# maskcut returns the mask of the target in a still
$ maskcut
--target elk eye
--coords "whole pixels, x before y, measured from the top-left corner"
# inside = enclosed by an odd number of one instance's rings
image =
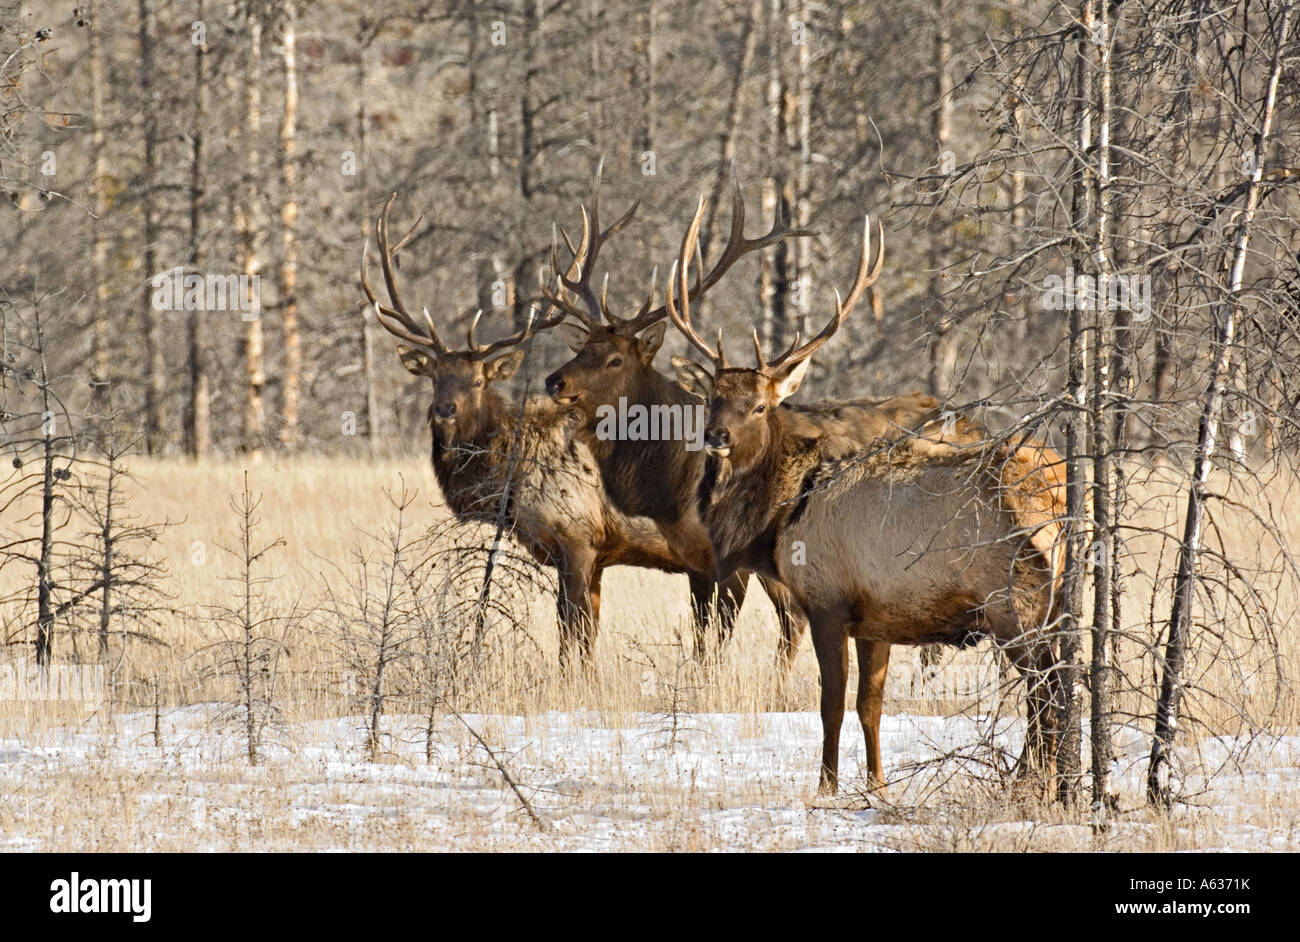
[[[754,412],[756,414],[763,414],[766,410],[766,404],[760,404],[755,407]]]
[[[480,378],[475,381],[474,385],[476,388],[484,386],[484,381]]]
[[[607,365],[610,368],[618,368],[622,366],[623,362],[622,357],[616,356],[609,361]]]

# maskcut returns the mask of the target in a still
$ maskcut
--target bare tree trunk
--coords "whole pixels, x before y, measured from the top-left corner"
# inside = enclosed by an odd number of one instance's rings
[[[189,385],[184,423],[186,453],[195,460],[208,457],[211,442],[209,405],[210,395],[206,353],[202,341],[201,329],[203,312],[196,309],[187,312],[187,334]],[[189,238],[188,269],[196,273],[201,261],[202,215],[205,197],[204,131],[207,120],[208,92],[206,70],[207,42],[195,43],[194,75],[195,83],[194,126],[191,133],[191,165],[189,196]],[[204,0],[196,0],[196,21],[204,22]]]
[[[280,211],[282,234],[282,255],[279,268],[279,283],[284,351],[282,398],[282,423],[279,432],[280,444],[286,448],[294,448],[299,442],[299,409],[301,362],[301,351],[297,312],[297,219],[299,210],[296,198],[296,171],[295,160],[298,95],[295,52],[296,0],[285,0],[283,10],[282,43],[282,67],[284,83],[284,107],[280,133],[280,171],[283,190],[283,200]]]
[[[37,587],[38,617],[35,651],[37,665],[47,671],[51,661],[55,620],[53,598],[54,581],[52,575],[56,523],[54,515],[56,476],[54,465],[56,455],[57,427],[46,359],[46,340],[41,321],[40,309],[35,310],[36,352],[38,360],[39,385],[44,419],[42,425],[41,539],[37,568]]]
[[[657,137],[657,102],[655,85],[657,77],[656,12],[656,0],[646,0],[644,7],[644,31],[638,42],[642,72],[641,81],[641,105],[642,117],[639,149],[643,154],[653,152],[655,141]]]
[[[707,256],[714,245],[718,232],[718,209],[721,204],[736,151],[736,142],[740,132],[743,117],[742,96],[755,56],[762,12],[763,0],[751,0],[750,10],[744,29],[742,56],[736,68],[728,98],[727,122],[719,137],[719,162],[712,189],[702,243],[702,251]]]
[[[766,159],[768,171],[764,181],[762,203],[764,218],[773,218],[774,214],[783,211],[785,180],[783,153],[785,126],[783,106],[785,91],[782,52],[786,44],[783,0],[768,0],[768,10],[765,27],[768,61],[765,113]],[[777,244],[770,253],[763,253],[761,260],[760,287],[761,312],[760,335],[766,348],[777,346],[782,337],[782,326],[786,317],[785,305],[787,294],[787,246],[783,240]]]
[[[358,187],[363,240],[370,237],[370,221],[368,197],[368,126],[369,118],[367,106],[368,51],[375,34],[367,14],[363,13],[359,22],[357,36],[358,43],[357,78]],[[368,446],[373,455],[379,450],[380,428],[375,378],[373,339],[370,329],[373,313],[366,307],[362,312],[359,337],[362,354],[362,372],[366,404],[366,431]]]
[[[942,268],[945,263],[948,225],[945,217],[936,206],[930,216],[927,266],[929,270],[928,301],[935,313],[932,329],[933,335],[929,350],[930,357],[928,383],[930,393],[942,399],[950,395],[955,365],[955,347],[952,335],[953,321],[944,308]],[[950,147],[952,115],[952,83],[949,66],[952,56],[951,11],[947,0],[935,0],[934,15],[934,79],[932,93],[935,99],[931,130],[939,160]]]
[[[1059,794],[1066,803],[1073,803],[1078,795],[1081,771],[1081,704],[1076,692],[1080,671],[1081,632],[1087,533],[1087,413],[1088,341],[1079,304],[1069,303],[1068,399],[1069,403],[1066,446],[1067,496],[1066,558],[1062,592],[1062,617],[1060,651],[1063,696],[1060,743],[1058,749]],[[1084,160],[1092,145],[1091,76],[1087,45],[1091,36],[1087,30],[1094,17],[1094,0],[1085,0],[1081,14],[1085,27],[1078,40],[1075,89],[1076,113],[1076,164],[1073,171],[1071,225],[1075,233],[1086,231],[1091,213]],[[1073,259],[1081,268],[1085,263],[1082,252],[1076,249]]]
[[[98,661],[107,671],[110,667],[109,637],[111,622],[115,558],[114,551],[116,544],[113,513],[118,470],[117,465],[119,450],[111,430],[107,448],[108,468],[105,484],[103,521],[100,530],[100,538],[102,542],[102,556],[99,562],[100,593],[98,643]]]
[[[797,6],[797,22],[802,28],[799,32],[797,47],[794,98],[797,120],[795,126],[797,156],[793,205],[794,224],[802,229],[811,226],[811,114],[812,98],[811,47],[808,34],[810,26],[808,0],[792,0]],[[796,257],[795,283],[798,287],[796,298],[796,329],[804,336],[810,336],[812,248],[812,239],[799,239],[795,247]],[[792,23],[792,38],[796,23]]]
[[[602,19],[601,0],[589,0],[589,48],[588,105],[590,112],[590,123],[593,139],[592,143],[596,153],[603,156],[605,152],[605,114],[604,101],[605,97],[602,78],[604,71],[601,54],[602,46]],[[544,0],[537,0],[538,4],[537,20],[540,25],[543,16]]]
[[[1293,8],[1287,5],[1283,11],[1275,43],[1259,131],[1255,141],[1251,174],[1237,232],[1227,294],[1217,310],[1220,323],[1214,346],[1214,356],[1200,416],[1195,463],[1188,491],[1184,530],[1176,572],[1162,680],[1147,781],[1148,800],[1159,807],[1168,807],[1171,802],[1170,754],[1177,733],[1197,581],[1197,566],[1201,548],[1205,493],[1216,445],[1225,383],[1231,367],[1233,346],[1240,311],[1240,298],[1253,221],[1259,202],[1264,162],[1267,155],[1283,59]]]
[[[244,141],[245,169],[237,227],[241,237],[241,272],[250,281],[259,275],[261,265],[259,255],[259,213],[257,207],[260,190],[260,158],[258,141],[261,117],[261,95],[260,80],[262,23],[258,11],[253,7],[248,14],[248,43],[244,68]],[[245,396],[243,416],[242,449],[254,460],[260,457],[265,444],[264,373],[264,343],[258,292],[254,291],[252,310],[244,313],[243,357],[245,368]]]
[[[1107,9],[1103,5],[1092,24],[1086,23],[1097,47],[1097,111],[1093,205],[1095,210],[1093,261],[1098,288],[1095,309],[1095,347],[1093,359],[1091,416],[1093,460],[1093,516],[1097,538],[1093,555],[1093,625],[1091,634],[1090,713],[1093,826],[1105,827],[1114,802],[1110,770],[1114,755],[1111,731],[1111,644],[1113,608],[1114,534],[1112,499],[1113,466],[1117,463],[1110,413],[1113,409],[1110,370],[1113,360],[1114,334],[1107,290],[1113,270],[1108,255],[1110,217],[1111,41]]]
[[[157,112],[159,107],[154,90],[154,33],[156,29],[155,15],[148,0],[138,0],[139,24],[140,78],[143,106],[142,114],[144,153],[142,200],[145,281],[142,290],[142,302],[145,320],[145,440],[149,454],[159,454],[165,444],[163,406],[165,391],[165,365],[162,332],[162,312],[154,307],[151,279],[156,272],[158,229],[155,188],[157,164]]]
[[[104,103],[105,73],[104,52],[100,34],[99,0],[89,0],[90,27],[88,33],[91,88],[94,215],[91,220],[92,330],[91,367],[92,411],[106,421],[109,389],[108,343],[111,318],[108,311],[107,248],[104,231],[108,211],[106,188],[108,172],[107,163]]]

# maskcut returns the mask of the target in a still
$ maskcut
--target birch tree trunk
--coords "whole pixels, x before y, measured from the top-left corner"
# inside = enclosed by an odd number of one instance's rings
[[[765,30],[768,53],[767,81],[765,107],[765,125],[767,174],[764,180],[762,206],[764,218],[769,219],[783,209],[785,179],[783,156],[785,133],[783,104],[785,93],[783,53],[786,44],[783,0],[768,0]],[[787,271],[787,248],[784,241],[772,247],[772,251],[761,254],[760,289],[761,312],[760,335],[766,348],[771,349],[782,339],[782,328],[786,317]]]
[[[641,79],[641,134],[639,142],[639,148],[642,154],[652,153],[657,135],[657,100],[656,91],[657,69],[656,19],[656,0],[646,0],[644,7],[644,30],[638,42],[642,74]]]
[[[1077,800],[1081,770],[1081,705],[1076,689],[1079,682],[1084,568],[1086,564],[1087,518],[1087,398],[1089,346],[1080,306],[1068,298],[1069,322],[1067,389],[1069,408],[1066,436],[1067,512],[1065,569],[1062,590],[1062,623],[1060,631],[1060,658],[1064,700],[1058,756],[1059,794],[1067,804]],[[1094,0],[1084,0],[1081,13],[1083,29],[1077,42],[1075,70],[1075,163],[1071,202],[1071,227],[1076,234],[1087,231],[1091,210],[1084,162],[1092,145],[1091,72],[1088,49],[1094,17]],[[1076,237],[1073,264],[1082,269],[1087,262]]]
[[[1110,368],[1113,356],[1114,332],[1107,288],[1113,272],[1109,256],[1110,226],[1111,41],[1108,12],[1103,4],[1091,25],[1092,44],[1097,48],[1097,81],[1095,167],[1093,174],[1094,237],[1093,264],[1097,287],[1090,417],[1093,457],[1093,515],[1096,538],[1092,555],[1094,597],[1090,671],[1090,723],[1093,826],[1104,827],[1114,803],[1110,769],[1114,756],[1111,732],[1111,646],[1113,608],[1114,524],[1112,501],[1113,466],[1117,463],[1113,436]]]
[[[358,141],[357,166],[358,188],[363,240],[371,238],[368,193],[368,129],[369,117],[367,105],[368,51],[376,33],[366,13],[360,17],[357,34],[358,51],[356,85],[357,89],[357,129]],[[367,444],[372,455],[378,453],[380,429],[375,379],[375,359],[371,326],[373,315],[369,307],[362,307],[359,338],[362,355],[362,372],[364,389]]]
[[[279,438],[281,445],[287,448],[294,448],[299,442],[299,407],[301,363],[301,352],[297,313],[297,221],[298,213],[295,158],[298,99],[295,50],[296,0],[285,0],[282,13],[282,67],[284,86],[284,103],[280,134],[280,171],[282,186],[282,202],[280,210],[282,249],[279,270],[279,286],[284,350],[281,423]]]
[[[259,276],[261,265],[259,254],[259,213],[257,207],[260,188],[260,157],[258,141],[261,117],[261,99],[260,76],[262,24],[258,11],[254,8],[248,12],[248,42],[244,74],[244,147],[245,165],[238,223],[241,240],[241,273],[250,281]],[[254,292],[252,310],[240,313],[244,320],[243,351],[245,374],[245,392],[243,416],[242,450],[254,460],[260,458],[265,442],[264,373],[264,341],[258,292]]]
[[[927,260],[929,275],[927,302],[936,313],[932,329],[934,333],[929,349],[930,357],[928,384],[930,394],[944,400],[949,394],[955,367],[955,351],[952,334],[953,322],[944,309],[942,268],[945,264],[948,223],[935,206],[930,219]],[[931,130],[940,162],[951,147],[952,103],[953,90],[949,64],[952,56],[951,11],[947,0],[935,0],[934,15],[934,78],[932,92],[935,99]]]
[[[724,193],[735,157],[737,139],[741,130],[743,115],[742,105],[744,88],[755,58],[764,0],[752,0],[744,28],[741,59],[737,64],[728,97],[727,119],[718,141],[719,161],[712,188],[702,242],[702,250],[707,258],[718,237],[718,210],[723,201]]]
[[[797,14],[791,26],[791,41],[796,42],[795,99],[796,165],[793,215],[795,227],[806,228],[811,225],[811,124],[812,89],[809,7],[808,0],[793,0]],[[794,247],[796,258],[795,286],[796,328],[803,336],[810,336],[812,248],[812,239],[799,239]]]
[[[150,455],[161,453],[165,443],[164,426],[165,367],[162,332],[162,312],[154,307],[152,278],[157,272],[156,256],[159,233],[156,202],[157,140],[157,114],[159,106],[154,87],[154,33],[156,29],[155,15],[149,0],[138,0],[140,67],[139,71],[143,104],[142,115],[144,155],[142,190],[144,275],[141,299],[145,323],[145,442]]]

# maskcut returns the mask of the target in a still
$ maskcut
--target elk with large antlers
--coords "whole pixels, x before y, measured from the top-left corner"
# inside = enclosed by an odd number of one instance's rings
[[[699,214],[685,236],[668,285],[667,312],[680,331],[712,363],[711,371],[683,358],[674,358],[680,381],[710,402],[704,442],[711,459],[696,494],[720,575],[743,569],[768,575],[786,585],[808,617],[822,680],[823,753],[819,789],[834,793],[838,780],[838,746],[845,705],[848,638],[856,640],[861,674],[858,705],[873,775],[879,776],[879,705],[869,692],[883,686],[890,644],[966,643],[990,635],[1029,679],[1027,736],[1022,768],[1051,769],[1055,758],[1055,716],[1062,695],[1050,631],[1059,615],[1062,558],[1056,541],[1065,509],[1060,457],[1039,443],[983,447],[955,445],[913,396],[881,402],[880,427],[916,429],[913,435],[882,437],[866,448],[841,440],[827,423],[779,406],[800,387],[812,355],[838,331],[865,289],[880,275],[881,258],[871,267],[869,221],[854,285],[819,335],[767,360],[755,335],[755,368],[729,366],[719,336],[716,347],[703,340],[692,324],[685,272],[699,231]]]
[[[446,503],[459,519],[495,523],[504,505],[510,529],[539,562],[557,569],[562,661],[571,662],[575,645],[584,660],[590,657],[599,610],[602,570],[620,563],[678,573],[685,569],[652,522],[623,515],[607,500],[593,456],[571,435],[572,415],[545,397],[531,397],[521,410],[491,387],[516,373],[526,354],[521,348],[537,331],[553,327],[565,314],[548,306],[517,333],[483,345],[477,339],[478,316],[469,325],[465,349],[454,349],[442,340],[426,307],[419,322],[407,310],[396,281],[393,259],[414,233],[419,220],[396,246],[389,245],[388,216],[396,195],[388,200],[375,226],[389,304],[378,301],[368,279],[368,247],[362,252],[361,281],[367,300],[384,328],[405,343],[398,347],[402,364],[410,373],[431,379],[433,398],[427,415],[432,431],[432,464]]]
[[[656,435],[645,441],[598,435],[598,412],[621,402],[625,408],[650,410],[696,409],[699,400],[652,366],[654,357],[664,339],[667,311],[664,306],[653,307],[654,287],[636,315],[621,317],[610,309],[604,289],[598,297],[590,285],[604,240],[599,230],[599,173],[590,211],[582,207],[583,231],[578,248],[568,245],[574,259],[583,258],[576,274],[564,272],[553,250],[552,266],[559,290],[548,294],[548,299],[576,321],[575,357],[546,378],[546,390],[558,404],[574,409],[581,417],[580,435],[597,459],[608,496],[623,513],[651,518],[690,571],[697,655],[706,649],[706,622],[714,592],[712,551],[696,507],[695,494],[704,469],[704,452],[688,448],[680,436]],[[689,293],[698,300],[742,257],[786,238],[810,235],[806,230],[790,229],[778,218],[764,236],[746,239],[744,204],[738,187],[734,187],[731,228],[727,245],[706,275],[702,269]],[[783,588],[764,579],[780,620],[779,661],[787,667],[806,623]],[[737,573],[718,584],[716,637],[719,647],[727,638],[746,593],[748,573]],[[638,207],[634,204],[610,230],[620,229]],[[577,296],[584,304],[573,303],[569,296]]]

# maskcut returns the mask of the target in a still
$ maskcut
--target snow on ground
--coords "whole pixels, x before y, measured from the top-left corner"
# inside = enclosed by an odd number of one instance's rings
[[[908,778],[907,765],[975,744],[984,728],[975,718],[904,715],[887,716],[882,729],[886,768],[892,784],[885,801],[855,796],[864,750],[856,717],[846,718],[840,767],[849,797],[832,802],[814,800],[821,726],[816,713],[685,714],[673,717],[583,712],[464,717],[494,751],[548,827],[544,833],[533,824],[484,749],[454,716],[439,719],[427,763],[423,718],[389,717],[380,761],[367,761],[363,720],[356,717],[297,723],[274,733],[262,765],[250,768],[236,731],[215,727],[212,708],[198,706],[165,713],[156,746],[151,713],[126,714],[108,731],[94,722],[80,729],[50,726],[35,734],[0,738],[0,850],[760,850],[1289,849],[1300,849],[1300,736],[1257,738],[1247,750],[1239,742],[1212,740],[1184,753],[1185,766],[1218,771],[1209,779],[1189,773],[1182,785],[1192,803],[1176,812],[1172,829],[1149,819],[1140,802],[1147,740],[1136,733],[1119,737],[1123,815],[1100,842],[1081,824],[1055,821],[1040,808],[987,798],[989,792],[966,781],[955,759]],[[1003,722],[994,739],[1014,754],[1019,748],[1017,724]]]

